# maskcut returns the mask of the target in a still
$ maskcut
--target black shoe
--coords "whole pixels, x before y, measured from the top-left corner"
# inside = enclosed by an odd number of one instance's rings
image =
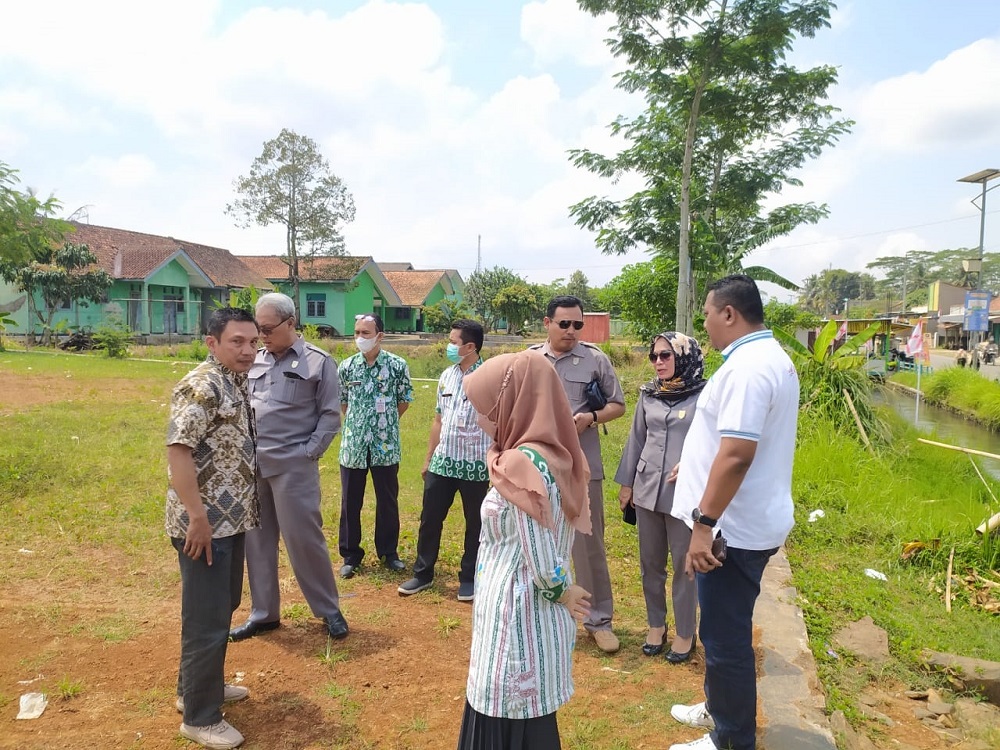
[[[671,648],[665,655],[665,660],[672,664],[681,664],[689,661],[695,650],[696,642],[696,636],[692,640],[692,644],[689,650],[683,653],[676,652]]]
[[[340,640],[346,638],[349,632],[348,624],[342,614],[340,613],[331,618],[324,618],[329,636],[335,640]]]
[[[351,564],[345,563],[340,569],[339,573],[340,573],[341,578],[346,579],[352,578],[360,567],[360,564]]]
[[[660,644],[650,644],[647,642],[643,644],[642,649],[643,654],[649,657],[656,656],[663,652],[665,642],[667,633],[665,627]]]
[[[383,563],[384,567],[393,572],[403,572],[408,568],[403,561],[397,557],[395,558],[386,558]]]
[[[249,620],[242,625],[230,630],[229,635],[229,639],[234,642],[249,639],[261,633],[277,629],[280,625],[280,621],[265,622],[253,621]]]
[[[399,586],[397,590],[400,595],[405,596],[409,596],[420,592],[430,588],[433,584],[433,580],[427,581],[422,580],[419,578],[415,577],[408,580]]]

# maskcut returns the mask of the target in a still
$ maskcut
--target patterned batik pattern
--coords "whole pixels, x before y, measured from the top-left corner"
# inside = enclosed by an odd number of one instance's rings
[[[231,536],[259,526],[259,508],[256,487],[256,454],[255,433],[245,374],[236,374],[211,356],[185,376],[173,389],[166,445],[181,444],[191,448],[200,492],[215,538]],[[165,530],[170,537],[185,538],[190,517],[171,485],[167,490]]]
[[[370,367],[360,352],[343,361],[339,368],[341,403],[348,405],[347,413],[343,423],[339,458],[340,464],[347,468],[362,469],[372,466],[389,466],[401,462],[400,422],[397,404],[413,402],[413,390],[406,360],[382,350]]]
[[[440,439],[435,449],[428,467],[429,471],[440,476],[476,482],[485,482],[489,480],[486,462],[486,457],[491,441],[479,425],[477,413],[469,401],[463,389],[464,377],[478,368],[482,363],[481,358],[464,374],[459,365],[454,365],[445,370],[439,379],[436,410],[441,417]]]

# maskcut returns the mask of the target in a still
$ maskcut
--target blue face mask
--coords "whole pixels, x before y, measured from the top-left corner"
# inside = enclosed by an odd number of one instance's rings
[[[463,358],[459,353],[459,346],[450,342],[446,348],[446,357],[452,362],[457,364],[461,362]]]

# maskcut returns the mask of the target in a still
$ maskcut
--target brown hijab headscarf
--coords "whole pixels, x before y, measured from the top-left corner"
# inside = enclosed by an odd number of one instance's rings
[[[480,424],[494,440],[486,457],[490,479],[501,495],[544,526],[552,528],[554,524],[544,481],[530,459],[517,448],[523,446],[535,449],[546,461],[559,489],[562,509],[573,527],[583,533],[591,533],[588,491],[590,475],[589,466],[581,448],[566,393],[553,366],[540,352],[526,351],[493,357],[463,379],[464,390],[480,417]]]

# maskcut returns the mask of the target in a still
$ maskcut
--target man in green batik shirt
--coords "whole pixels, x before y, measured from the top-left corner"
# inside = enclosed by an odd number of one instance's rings
[[[482,363],[480,352],[484,338],[483,325],[471,320],[457,320],[452,324],[447,351],[448,359],[455,364],[443,372],[438,383],[436,414],[430,433],[427,458],[422,472],[424,483],[423,505],[417,544],[417,559],[413,568],[414,577],[401,585],[397,592],[407,597],[432,586],[444,522],[457,493],[461,494],[465,523],[464,551],[459,576],[458,601],[471,601],[474,597],[475,573],[481,527],[480,509],[489,487],[486,454],[491,442],[478,423],[478,415],[463,391],[463,378]]]
[[[377,554],[386,568],[399,573],[407,568],[398,555],[399,525],[398,496],[398,471],[401,458],[400,418],[414,398],[406,360],[381,349],[385,328],[381,317],[373,312],[355,316],[355,341],[359,352],[343,361],[339,369],[341,404],[343,419],[339,460],[342,486],[341,512],[339,530],[339,550],[344,562],[339,574],[345,579],[355,574],[365,554],[361,544],[361,515],[368,473],[371,473],[376,499],[375,543]]]

